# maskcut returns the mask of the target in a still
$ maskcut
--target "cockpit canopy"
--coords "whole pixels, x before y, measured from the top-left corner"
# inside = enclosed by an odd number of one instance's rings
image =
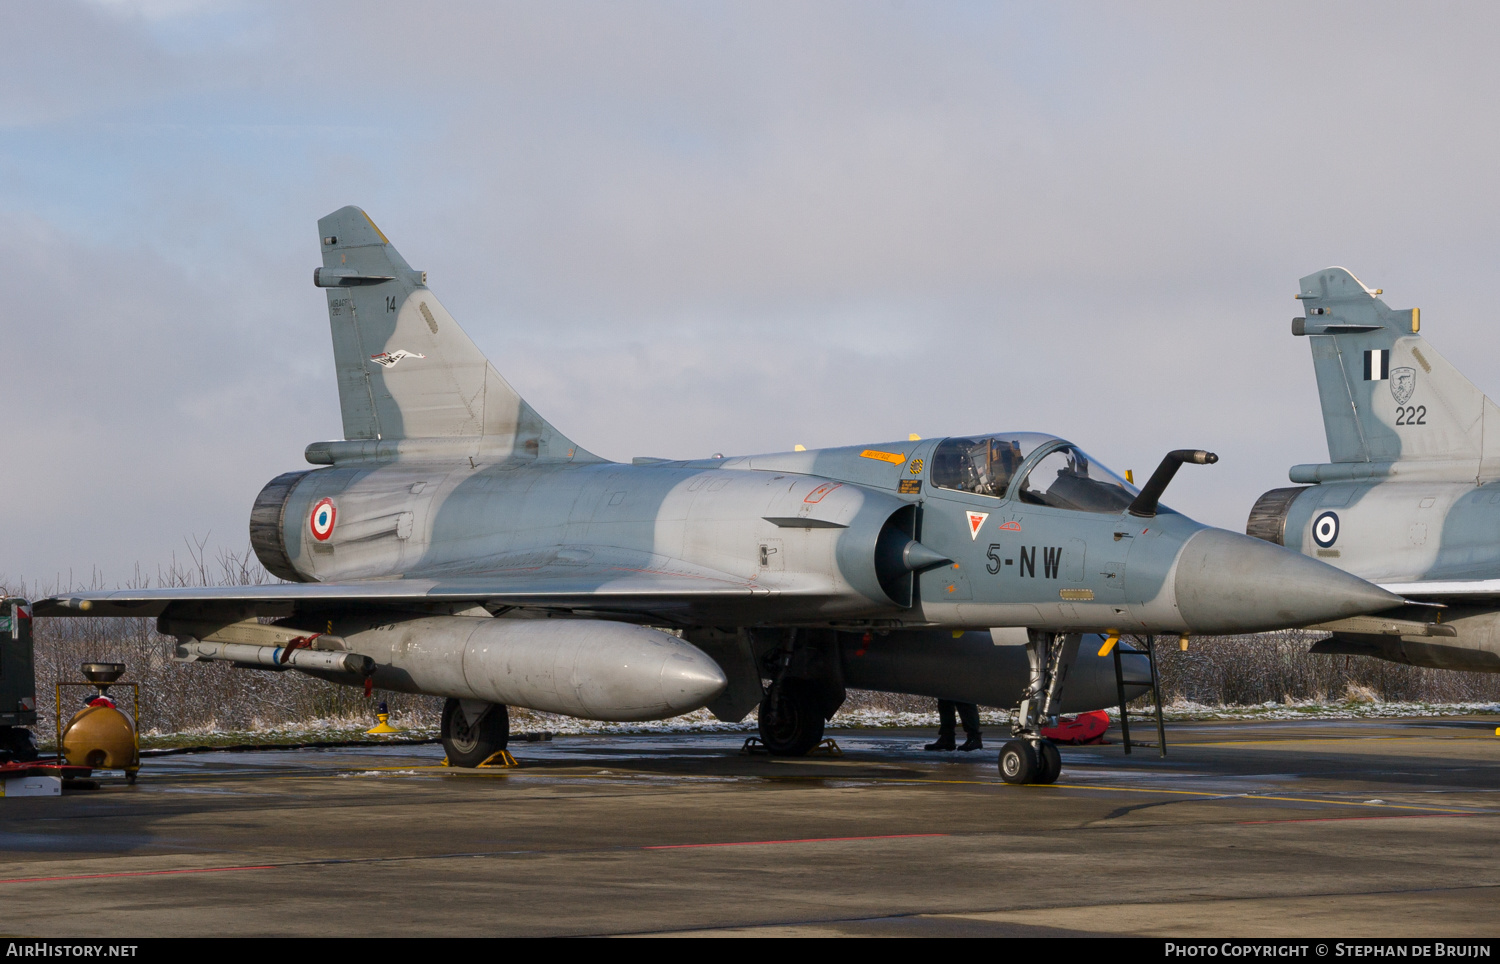
[[[1053,436],[1037,433],[1012,434],[944,439],[933,452],[929,477],[932,487],[957,490],[998,498],[1012,498],[1026,503],[1072,510],[1105,513],[1122,512],[1134,499],[1138,490],[1070,443]]]

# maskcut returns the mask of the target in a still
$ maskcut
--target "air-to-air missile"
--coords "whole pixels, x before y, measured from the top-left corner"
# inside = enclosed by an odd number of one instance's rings
[[[1421,318],[1418,309],[1391,310],[1378,295],[1343,268],[1332,267],[1302,278],[1297,295],[1304,312],[1292,322],[1292,334],[1308,338],[1323,415],[1330,461],[1291,466],[1289,480],[1300,485],[1272,490],[1259,497],[1248,518],[1247,533],[1366,578],[1417,603],[1381,613],[1327,623],[1331,636],[1314,643],[1311,652],[1371,656],[1409,665],[1500,673],[1500,409],[1420,336]]]
[[[1119,635],[1248,632],[1325,622],[1390,608],[1401,598],[1322,562],[1256,539],[1200,525],[1158,502],[1179,465],[1216,461],[1202,450],[1173,451],[1139,491],[1063,438],[1034,433],[990,433],[725,458],[612,462],[588,452],[542,418],[505,382],[363,210],[347,206],[318,222],[323,260],[313,279],[327,294],[345,439],[308,445],[306,468],[267,483],[250,510],[251,545],[268,571],[287,582],[275,585],[72,593],[37,603],[38,615],[155,615],[160,631],[178,637],[180,657],[300,670],[336,682],[447,697],[442,729],[450,763],[474,766],[506,746],[509,704],[609,721],[663,718],[706,706],[722,719],[739,720],[758,706],[761,739],[773,754],[803,754],[814,746],[850,686],[1017,707],[1014,737],[1001,752],[1001,774],[1012,782],[1055,781],[1061,762],[1040,728],[1061,713],[1115,703],[1115,671],[1104,655]]]

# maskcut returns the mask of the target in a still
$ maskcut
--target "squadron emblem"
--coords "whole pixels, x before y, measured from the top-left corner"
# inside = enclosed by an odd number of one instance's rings
[[[1405,367],[1390,370],[1390,389],[1393,396],[1398,405],[1405,405],[1413,395],[1415,387],[1416,373],[1414,368]]]
[[[393,352],[383,352],[370,356],[372,361],[386,368],[391,368],[405,358],[426,358],[423,353],[411,352],[403,349],[399,349]]]

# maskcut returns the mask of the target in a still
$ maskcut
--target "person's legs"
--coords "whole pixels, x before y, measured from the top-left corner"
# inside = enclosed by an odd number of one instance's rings
[[[966,742],[957,749],[964,751],[982,749],[982,741],[980,729],[980,723],[977,705],[972,703],[957,703],[956,707],[966,735]]]
[[[925,749],[931,751],[943,751],[952,750],[956,748],[955,733],[955,703],[945,700],[939,700],[938,705],[940,724],[938,739],[933,743],[927,745]]]

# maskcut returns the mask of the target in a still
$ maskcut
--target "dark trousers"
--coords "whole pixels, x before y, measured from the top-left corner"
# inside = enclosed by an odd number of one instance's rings
[[[955,733],[955,708],[962,723],[966,736],[978,736],[980,732],[980,723],[977,705],[972,703],[963,703],[946,700],[939,700],[938,706],[940,718],[940,736],[952,738]]]

